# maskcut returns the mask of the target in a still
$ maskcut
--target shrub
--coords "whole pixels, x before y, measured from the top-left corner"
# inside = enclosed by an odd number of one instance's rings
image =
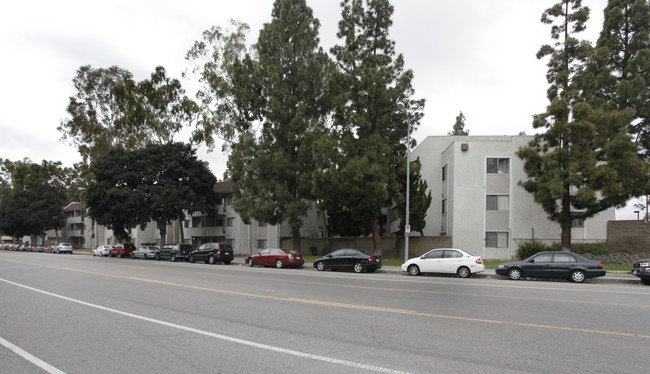
[[[537,241],[526,241],[521,243],[520,242],[517,252],[517,257],[521,260],[525,259],[539,252],[551,250],[549,246],[541,242]]]

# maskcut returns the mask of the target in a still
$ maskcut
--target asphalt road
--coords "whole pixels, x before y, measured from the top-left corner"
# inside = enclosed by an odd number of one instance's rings
[[[527,372],[534,373],[646,373],[650,364],[650,287],[634,284],[588,282],[581,285],[567,282],[421,276],[381,273],[318,272],[311,268],[289,269],[179,263],[84,256],[0,251],[0,373],[373,373],[451,373],[462,372],[501,373]]]

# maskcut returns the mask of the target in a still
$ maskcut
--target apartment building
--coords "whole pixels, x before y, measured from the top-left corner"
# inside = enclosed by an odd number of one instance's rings
[[[505,259],[514,258],[519,242],[533,239],[548,242],[559,242],[561,230],[558,224],[547,219],[546,213],[518,183],[526,178],[522,162],[516,155],[517,150],[532,140],[533,136],[429,136],[412,151],[411,159],[419,158],[422,165],[421,173],[432,192],[433,200],[427,214],[424,234],[428,236],[451,235],[453,246],[488,259]],[[605,241],[607,233],[607,221],[614,219],[615,209],[611,208],[590,219],[575,221],[572,236],[573,242]]]

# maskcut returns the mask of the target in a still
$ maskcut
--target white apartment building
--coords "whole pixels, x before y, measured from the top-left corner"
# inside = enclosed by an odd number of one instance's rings
[[[518,183],[526,178],[523,168],[523,163],[516,155],[517,150],[532,140],[533,136],[429,136],[412,151],[411,160],[419,158],[422,165],[421,173],[432,193],[432,202],[427,214],[424,235],[429,236],[446,235],[451,236],[453,245],[474,255],[480,255],[487,259],[507,259],[515,257],[519,242],[534,239],[549,243],[559,241],[561,230],[558,224],[547,219],[546,213]],[[578,242],[607,240],[607,221],[615,219],[615,209],[612,208],[584,221],[575,220],[571,240]]]

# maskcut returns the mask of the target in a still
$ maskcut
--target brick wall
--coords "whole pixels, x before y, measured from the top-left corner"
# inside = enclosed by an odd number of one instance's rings
[[[607,236],[608,240],[615,241],[625,239],[631,239],[638,240],[644,243],[644,245],[650,248],[650,223],[645,222],[642,220],[620,220],[618,221],[608,221],[607,226]]]

